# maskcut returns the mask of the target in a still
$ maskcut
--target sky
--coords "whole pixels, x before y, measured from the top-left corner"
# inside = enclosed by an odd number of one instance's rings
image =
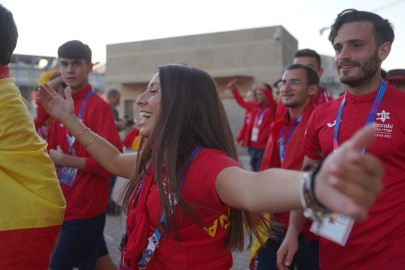
[[[405,67],[405,0],[334,0],[330,1],[322,0],[251,0],[247,1],[237,0],[203,0],[198,1],[186,0],[113,0],[13,0],[0,0],[3,5],[13,12],[19,33],[19,39],[15,53],[49,56],[57,56],[57,48],[68,40],[78,39],[89,45],[93,52],[93,62],[106,63],[106,44],[112,44],[180,36],[255,28],[281,25],[298,40],[298,49],[311,48],[321,54],[333,56],[334,52],[327,38],[329,33],[328,27],[332,24],[338,13],[347,8],[352,8],[374,12],[392,22],[396,35],[391,52],[381,66],[386,70]],[[322,28],[328,29],[320,34]]]

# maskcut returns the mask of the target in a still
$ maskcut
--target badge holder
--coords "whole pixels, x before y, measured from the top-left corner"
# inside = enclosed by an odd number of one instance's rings
[[[73,186],[74,181],[76,177],[78,169],[77,168],[67,167],[65,166],[61,168],[58,173],[58,178],[60,182],[64,184],[69,186],[69,187]]]
[[[316,225],[315,222],[311,225],[310,231],[322,237],[338,244],[342,246],[345,246],[349,236],[354,224],[354,219],[341,214],[334,213],[328,217],[323,219],[321,225],[319,226]]]

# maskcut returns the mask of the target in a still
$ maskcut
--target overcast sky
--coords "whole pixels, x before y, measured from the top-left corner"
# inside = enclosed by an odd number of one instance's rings
[[[106,45],[118,43],[215,32],[281,25],[289,31],[299,42],[299,48],[312,48],[322,54],[333,55],[332,47],[327,39],[329,33],[327,29],[321,36],[320,29],[330,26],[338,13],[347,8],[353,8],[375,12],[393,23],[396,35],[392,50],[387,60],[383,62],[382,67],[387,70],[395,68],[405,68],[405,0],[388,0],[384,1],[368,0],[335,0],[331,1],[319,0],[282,0],[278,1],[264,0],[251,0],[247,1],[235,0],[206,0],[202,1],[182,0],[139,0],[63,0],[1,0],[1,3],[13,12],[19,32],[19,40],[15,53],[22,54],[31,54],[49,56],[56,56],[57,48],[68,40],[77,39],[89,44],[93,52],[93,62],[106,62]]]

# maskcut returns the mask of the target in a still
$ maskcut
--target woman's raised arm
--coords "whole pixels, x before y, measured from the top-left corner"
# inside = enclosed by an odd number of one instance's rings
[[[79,120],[74,113],[74,103],[71,95],[71,91],[68,86],[65,90],[65,100],[60,96],[47,84],[40,84],[38,94],[39,100],[49,115],[64,125],[86,150],[101,166],[114,175],[120,176],[128,179],[134,171],[136,166],[137,154],[133,153],[123,154],[114,146],[106,140],[92,131]]]

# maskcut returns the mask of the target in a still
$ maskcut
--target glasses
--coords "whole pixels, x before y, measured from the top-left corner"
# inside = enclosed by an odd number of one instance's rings
[[[278,88],[282,88],[288,85],[286,84],[289,84],[291,88],[292,87],[296,87],[301,84],[301,81],[298,79],[289,79],[291,80],[286,81],[288,80],[281,80],[278,84]]]

